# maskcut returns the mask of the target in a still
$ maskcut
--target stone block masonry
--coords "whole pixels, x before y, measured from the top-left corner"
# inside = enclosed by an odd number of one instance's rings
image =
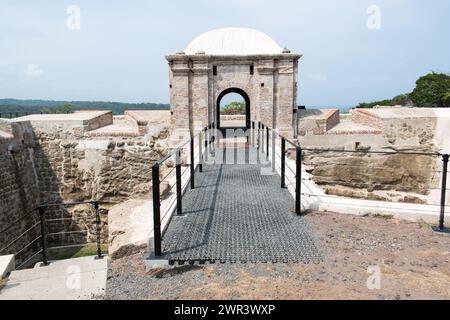
[[[372,109],[357,109],[339,117],[327,110],[299,110],[299,143],[305,148],[322,150],[322,152],[305,152],[303,160],[312,176],[313,180],[324,189],[326,193],[333,195],[366,198],[376,200],[381,200],[435,204],[439,202],[439,193],[441,181],[442,160],[436,155],[424,156],[395,154],[397,152],[418,152],[435,154],[448,148],[435,136],[439,133],[438,118],[435,113],[436,109],[395,107],[381,107]],[[378,155],[365,154],[364,151],[384,151],[394,154]],[[325,128],[325,118],[332,123],[331,128]],[[361,153],[353,153],[339,152],[339,150],[354,151],[361,150]],[[324,152],[330,148],[333,152]]]
[[[38,204],[49,203],[61,203],[96,200],[101,202],[100,210],[102,225],[102,241],[106,244],[108,240],[108,211],[111,206],[134,197],[148,197],[151,190],[151,167],[154,162],[164,156],[168,152],[167,142],[169,122],[167,117],[160,114],[160,122],[156,127],[146,122],[145,135],[131,136],[91,137],[86,133],[111,124],[112,116],[111,112],[93,112],[69,115],[51,115],[44,119],[38,115],[15,119],[7,123],[2,119],[0,125],[9,132],[12,138],[0,140],[0,230],[10,227],[7,231],[0,234],[0,249],[5,247],[38,222],[38,215],[34,209]],[[95,213],[91,205],[61,206],[46,209],[47,240],[49,247],[82,244],[95,241]],[[16,254],[20,252],[16,260],[18,266],[40,249],[40,240],[27,247],[40,234],[39,225],[0,254]],[[82,127],[82,137],[74,129]],[[150,119],[152,114],[146,114]]]
[[[38,204],[39,195],[39,191],[36,172],[36,168],[34,162],[34,141],[14,139],[12,135],[7,139],[0,139],[0,255],[4,255],[10,253],[16,253],[16,265],[19,266],[40,249],[40,243],[36,240],[39,235],[39,226],[35,226],[39,219],[33,208]],[[9,123],[10,132],[16,131],[18,137],[23,137],[18,131],[20,128],[15,126],[14,123]],[[0,120],[4,124],[4,120]]]

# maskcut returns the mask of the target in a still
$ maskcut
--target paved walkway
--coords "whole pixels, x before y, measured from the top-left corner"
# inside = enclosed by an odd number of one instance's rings
[[[91,256],[64,260],[54,261],[48,266],[36,266],[36,268],[13,271],[5,285],[0,291],[0,300],[84,300],[91,299],[95,296],[104,293],[107,275],[107,257],[100,259]]]
[[[195,180],[197,186],[194,190],[188,189],[183,199],[183,216],[174,216],[163,239],[163,249],[171,262],[197,261],[202,262],[301,262],[305,263],[321,261],[321,256],[314,242],[311,228],[303,217],[298,217],[293,214],[294,200],[287,190],[280,188],[280,179],[278,175],[261,175],[262,164],[215,164],[213,165],[204,165],[203,173],[196,173]]]

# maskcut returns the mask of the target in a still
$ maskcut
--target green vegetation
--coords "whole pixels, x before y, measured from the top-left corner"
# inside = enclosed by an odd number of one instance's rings
[[[229,103],[223,107],[221,109],[221,114],[227,115],[226,114],[232,115],[239,114],[245,114],[246,105],[245,102],[238,102],[234,101]]]
[[[433,73],[435,72],[429,74],[418,79],[416,83],[416,87],[410,96],[414,104],[420,107],[426,107],[430,108],[437,107],[450,107],[450,75],[441,73]]]
[[[403,94],[390,99],[368,103],[361,103],[356,107],[361,108],[372,108],[377,105],[387,106],[402,105],[404,106],[409,105],[413,105],[417,107],[428,108],[442,107],[440,108],[450,107],[450,75],[442,73],[438,73],[432,72],[420,78],[416,81],[416,86],[413,92],[409,94]]]
[[[4,279],[0,278],[0,290],[5,286],[8,280],[8,278],[6,278]]]
[[[28,100],[6,99],[0,99],[0,113],[8,118],[11,113],[14,117],[16,113],[20,115],[29,114],[50,113],[61,113],[72,112],[76,110],[110,110],[115,114],[123,114],[125,110],[169,110],[170,106],[167,104],[145,103],[128,103],[108,102],[86,101],[62,101],[40,100]]]
[[[371,213],[367,213],[362,215],[364,217],[376,218],[381,219],[390,220],[394,218],[394,216],[390,214]]]
[[[94,244],[89,244],[84,246],[76,248],[69,248],[56,250],[48,256],[52,260],[62,260],[76,258],[89,256],[93,256],[97,255],[97,246]],[[103,254],[107,254],[108,250],[108,246],[102,244],[101,246],[102,252]]]
[[[417,223],[419,226],[419,227],[423,229],[423,228],[428,229],[432,227],[433,226],[422,219],[419,219],[419,221],[417,221]]]
[[[71,104],[65,104],[61,107],[48,108],[46,107],[41,109],[40,112],[45,113],[49,113],[62,114],[74,112],[73,111],[74,106]]]

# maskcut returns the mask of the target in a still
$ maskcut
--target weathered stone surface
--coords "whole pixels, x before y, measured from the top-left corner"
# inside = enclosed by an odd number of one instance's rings
[[[4,249],[0,254],[22,252],[16,259],[18,265],[40,250],[40,241],[34,241],[29,247],[24,248],[39,236],[38,216],[34,209],[38,204],[74,202],[100,200],[101,240],[106,244],[108,237],[108,211],[110,207],[127,200],[136,195],[150,197],[151,187],[151,168],[154,161],[158,160],[168,152],[168,123],[160,122],[152,129],[150,123],[146,134],[138,137],[102,137],[98,139],[84,135],[79,136],[70,131],[70,123],[61,118],[53,117],[54,125],[40,121],[36,126],[28,121],[2,122],[4,128],[14,133],[13,140],[0,140],[0,231],[8,227],[8,231],[0,233],[0,250]],[[48,207],[45,212],[47,232],[55,235],[47,236],[48,246],[70,245],[96,241],[95,211],[91,205]],[[162,184],[161,189],[162,193],[167,193],[168,186]],[[161,175],[165,174],[167,169],[165,165],[161,169]],[[82,122],[87,115],[77,116]],[[27,234],[15,241],[25,230]],[[97,123],[89,123],[91,127],[96,127]],[[12,242],[8,248],[3,248]],[[102,113],[101,118],[107,113]]]
[[[407,202],[423,202],[419,195],[429,195],[430,187],[439,181],[439,176],[433,173],[436,158],[432,156],[402,155],[381,155],[353,154],[333,152],[323,152],[317,153],[305,152],[304,161],[315,182],[326,190],[329,194],[367,198],[377,200],[395,200]],[[376,191],[390,191],[381,195],[377,195]],[[402,193],[411,193],[419,196],[407,196]]]
[[[153,225],[152,220],[152,200],[129,200],[111,208],[108,215],[109,233],[109,254],[112,259],[116,259],[128,255],[139,252],[145,249],[147,246]]]
[[[170,99],[172,115],[171,125],[173,130],[185,130],[193,132],[195,126],[204,127],[213,122],[217,122],[217,100],[221,93],[228,89],[236,89],[243,90],[250,99],[250,116],[251,120],[264,122],[268,126],[277,128],[284,133],[292,136],[295,124],[294,111],[297,103],[296,99],[298,62],[301,56],[280,49],[278,53],[262,53],[249,55],[241,54],[192,54],[179,54],[167,56],[169,63]],[[246,32],[238,29],[237,33]],[[249,43],[254,39],[248,39]]]

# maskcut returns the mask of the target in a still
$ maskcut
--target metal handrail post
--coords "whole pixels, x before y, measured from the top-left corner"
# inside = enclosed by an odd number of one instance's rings
[[[200,131],[198,137],[198,145],[199,161],[198,159],[199,172],[202,173],[203,171],[202,147],[202,131]]]
[[[191,138],[190,143],[190,183],[191,189],[194,189],[195,187],[195,165],[194,160],[195,162],[194,154],[195,150],[194,149],[194,140],[195,139]]]
[[[204,143],[204,152],[205,162],[208,162],[209,143],[208,142],[210,133],[209,126],[209,125],[205,128]]]
[[[302,151],[299,145],[296,148],[296,179],[295,200],[295,211],[297,215],[301,215],[301,169],[302,171],[301,164]]]
[[[155,163],[152,168],[152,180],[153,202],[153,218],[154,240],[154,256],[161,256],[162,252],[161,251],[161,232],[160,209],[160,192],[159,169],[159,164]]]
[[[264,139],[265,135],[265,126],[263,123],[261,126],[262,133],[261,131],[261,151],[264,155],[265,151],[264,149],[265,145]]]
[[[285,148],[286,142],[284,138],[282,136],[281,141],[281,188],[286,188],[285,179]]]
[[[448,166],[450,154],[445,154],[443,156],[442,154],[443,166],[442,184],[441,189],[441,199],[440,214],[439,227],[440,231],[444,231],[445,227],[444,218],[445,220],[445,214],[446,196],[447,182]]]
[[[93,202],[93,206],[95,211],[96,219],[96,232],[97,250],[97,254],[98,258],[102,258],[101,239],[101,221],[99,211],[99,203],[97,202]]]
[[[177,203],[177,215],[182,215],[182,192],[181,171],[181,151],[179,148],[176,153],[176,183]]]
[[[260,134],[261,124],[258,120],[258,126],[257,139],[258,145],[257,143],[257,148],[259,151],[261,142],[260,139],[261,139]]]
[[[46,234],[45,217],[45,208],[41,205],[38,209],[40,220],[41,241],[42,249],[42,255],[43,263],[46,267],[48,265],[47,252]]]

